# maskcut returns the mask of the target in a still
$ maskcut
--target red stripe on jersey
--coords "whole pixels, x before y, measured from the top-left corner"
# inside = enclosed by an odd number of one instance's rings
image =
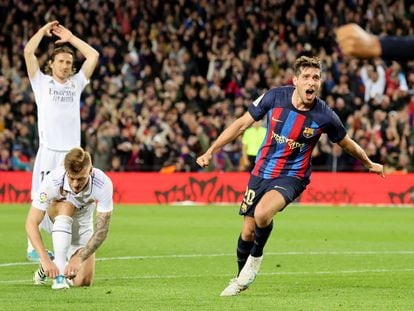
[[[267,135],[265,145],[264,143],[261,151],[260,149],[260,157],[256,163],[256,164],[252,172],[253,175],[259,176],[259,169],[261,166],[263,162],[263,160],[267,155],[270,149],[272,141],[272,129],[275,127],[271,125],[271,121],[277,123],[271,119],[273,119],[278,120],[283,110],[282,108],[277,108],[273,109],[272,114],[268,120],[268,124],[269,128],[267,132]]]
[[[298,177],[304,177],[306,172],[307,171],[309,167],[308,163],[310,163],[310,160],[314,147],[318,142],[318,140],[314,141],[314,143],[310,144],[309,143],[308,149],[304,155],[304,160],[303,158],[302,164],[298,171]],[[315,135],[321,135],[322,133],[322,131],[319,127]]]
[[[277,161],[275,166],[271,175],[272,177],[273,178],[278,177],[283,170],[283,169],[288,158],[292,151],[289,146],[290,145],[286,144],[282,155]],[[296,114],[296,119],[290,133],[289,138],[295,141],[296,141],[299,136],[302,132],[302,127],[306,120],[306,117],[300,114]]]
[[[313,145],[309,145],[309,147],[304,156],[301,167],[299,168],[297,177],[304,177],[304,176],[306,172],[309,167],[308,163],[309,163],[313,149],[315,144],[311,144]],[[314,142],[317,143],[317,142],[318,141]]]

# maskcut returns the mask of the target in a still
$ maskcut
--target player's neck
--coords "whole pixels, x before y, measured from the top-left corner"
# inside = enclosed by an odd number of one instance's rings
[[[305,103],[300,97],[296,89],[295,90],[294,92],[293,92],[291,100],[292,104],[297,110],[302,111],[308,111],[313,107],[314,103],[314,101],[311,103]]]
[[[65,84],[68,80],[68,78],[62,78],[64,79],[57,77],[59,76],[53,75],[52,74],[53,79],[57,82],[61,84]]]

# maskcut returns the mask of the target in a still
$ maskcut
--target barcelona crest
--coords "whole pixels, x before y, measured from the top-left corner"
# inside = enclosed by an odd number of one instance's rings
[[[305,127],[303,131],[303,135],[304,137],[309,138],[313,136],[314,134],[315,129],[307,127]]]

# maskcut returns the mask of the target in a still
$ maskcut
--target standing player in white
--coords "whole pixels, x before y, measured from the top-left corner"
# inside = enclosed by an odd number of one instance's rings
[[[30,39],[24,49],[24,56],[28,74],[35,98],[38,114],[39,147],[34,165],[31,191],[32,197],[38,190],[41,182],[45,176],[58,165],[62,165],[63,159],[68,150],[74,147],[80,146],[80,95],[87,84],[98,62],[99,54],[95,49],[74,35],[57,21],[52,21],[40,28]],[[52,36],[53,34],[59,38],[55,43],[60,44],[68,43],[80,51],[85,58],[80,71],[74,75],[74,64],[75,52],[67,45],[60,45],[55,48],[50,59],[45,67],[45,74],[40,70],[38,58],[36,57],[35,52],[44,36]],[[39,261],[39,257],[28,240],[27,257],[29,261]]]
[[[95,252],[107,237],[113,208],[113,184],[107,175],[97,168],[93,168],[90,154],[78,146],[70,150],[64,158],[64,167],[59,166],[46,175],[32,202],[26,221],[26,231],[29,238],[40,258],[40,265],[34,276],[34,283],[38,285],[46,283],[46,277],[53,278],[52,289],[67,289],[69,285],[80,286],[90,286],[93,280],[95,264]],[[49,257],[40,233],[40,229],[51,232],[55,256],[54,262]],[[95,232],[93,218],[96,207]]]

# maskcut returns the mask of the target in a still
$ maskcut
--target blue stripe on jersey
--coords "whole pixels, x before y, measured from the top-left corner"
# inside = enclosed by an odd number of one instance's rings
[[[298,155],[296,159],[296,163],[295,164],[291,166],[291,168],[288,173],[287,176],[291,176],[296,177],[298,170],[300,170],[301,166],[303,166],[303,162],[305,158],[305,156],[309,151],[309,145],[305,145],[306,150],[302,151]],[[311,128],[317,128],[319,127],[317,123],[314,121],[312,121],[311,126]],[[309,167],[307,164],[307,169],[308,171]]]
[[[267,179],[271,178],[272,173],[277,164],[277,159],[282,156],[286,147],[286,142],[280,144],[275,142],[276,147],[271,159],[268,162],[266,166],[264,171],[263,178]],[[280,132],[280,135],[285,137],[289,137],[290,133],[292,130],[296,121],[297,117],[297,113],[293,111],[289,111],[288,115],[284,122],[283,126]]]
[[[305,153],[303,153],[301,152],[296,158],[296,163],[293,164],[288,171],[288,172],[287,176],[291,176],[296,177],[298,171],[303,164]],[[307,148],[308,147],[307,145],[303,148]]]
[[[98,187],[98,188],[102,188],[103,184],[104,186],[104,181],[101,180],[95,177],[92,180],[92,184]]]
[[[102,189],[104,187],[105,183],[106,182],[102,179],[97,178],[97,177],[95,174],[94,177],[92,180],[92,185],[98,187],[96,188]]]
[[[258,153],[257,153],[255,162],[257,162],[258,159],[261,158],[261,157],[263,150],[262,148],[267,140],[269,135],[272,133],[270,128],[271,122],[268,121],[267,124],[267,129],[266,134],[259,149]],[[269,110],[267,114],[267,118],[269,121],[272,115],[272,110]]]

